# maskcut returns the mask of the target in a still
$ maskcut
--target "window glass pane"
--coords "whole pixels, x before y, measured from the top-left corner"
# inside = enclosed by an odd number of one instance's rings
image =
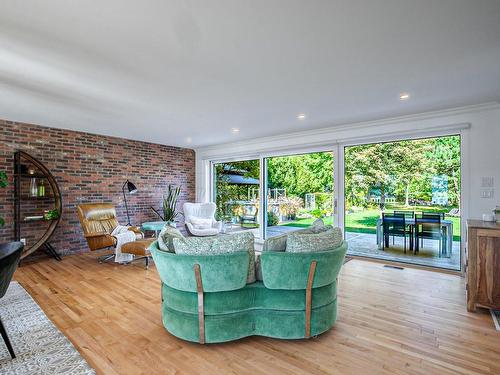
[[[267,167],[267,219],[266,238],[275,236],[295,230],[308,227],[320,217],[326,224],[333,224],[333,204],[334,200],[333,183],[333,152],[317,152],[306,154],[272,157],[266,159]]]
[[[216,219],[223,221],[223,232],[235,232],[245,230],[251,230],[257,238],[259,235],[259,204],[260,170],[259,159],[252,160],[238,161],[214,164],[214,200],[217,206]]]
[[[458,270],[460,269],[460,164],[460,136],[439,137],[362,145],[345,147],[345,232],[350,245],[349,250],[351,254],[390,260]],[[404,216],[404,225],[390,216]],[[434,222],[437,216],[438,224]]]

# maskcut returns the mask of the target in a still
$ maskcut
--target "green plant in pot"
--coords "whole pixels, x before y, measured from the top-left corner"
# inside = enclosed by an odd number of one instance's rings
[[[170,225],[175,227],[175,218],[181,213],[177,209],[178,198],[181,190],[180,187],[176,186],[169,185],[167,193],[163,198],[163,219]]]
[[[2,171],[0,171],[0,188],[5,188],[7,185],[7,177],[6,172]],[[5,224],[5,220],[1,217],[0,218],[0,227],[4,225]]]

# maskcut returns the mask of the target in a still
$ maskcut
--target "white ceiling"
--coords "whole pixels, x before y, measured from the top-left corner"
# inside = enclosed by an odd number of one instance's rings
[[[0,0],[0,118],[167,144],[195,147],[348,123],[491,101],[500,100],[500,0],[492,0],[198,0],[134,0]],[[398,100],[399,92],[409,92],[412,98],[404,103]],[[306,121],[297,120],[298,113],[307,113]],[[237,135],[230,132],[233,126],[242,129]]]

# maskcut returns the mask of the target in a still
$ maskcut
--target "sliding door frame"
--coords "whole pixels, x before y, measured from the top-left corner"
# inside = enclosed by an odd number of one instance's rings
[[[460,219],[461,224],[460,233],[461,237],[460,246],[460,270],[452,270],[444,268],[418,265],[414,265],[420,268],[442,271],[449,273],[465,275],[465,256],[466,234],[466,221],[469,211],[469,191],[468,187],[470,184],[469,155],[469,124],[457,124],[457,126],[445,130],[431,131],[426,131],[410,133],[392,134],[388,136],[374,137],[366,137],[354,138],[339,143],[339,158],[341,173],[340,184],[341,198],[341,205],[342,217],[342,227],[344,230],[345,224],[345,147],[373,144],[415,140],[451,136],[460,136],[460,169],[461,173],[460,194]],[[384,262],[395,263],[400,263],[394,261],[380,260]],[[369,258],[359,256],[360,258],[369,259]],[[412,265],[411,263],[403,263]]]
[[[275,151],[266,151],[238,156],[209,160],[209,198],[212,202],[215,197],[214,170],[214,164],[225,162],[248,160],[259,160],[260,166],[260,183],[259,190],[261,207],[259,214],[260,225],[258,242],[263,241],[267,215],[267,171],[266,158],[318,152],[333,152],[334,158],[334,187],[336,210],[334,217],[335,222],[344,230],[345,214],[345,147],[359,145],[383,142],[388,142],[456,135],[461,135],[461,195],[460,199],[461,217],[461,272],[449,271],[444,269],[428,268],[434,270],[464,274],[466,231],[466,220],[469,214],[469,207],[470,195],[469,188],[470,182],[469,159],[469,123],[456,123],[437,130],[428,129],[413,131],[394,132],[377,136],[370,136],[352,137],[341,139],[321,145],[295,147],[291,148],[285,147]],[[426,268],[421,266],[415,265],[415,267]]]
[[[259,213],[262,224],[260,234],[260,239],[263,240],[266,238],[267,220],[267,158],[282,157],[324,152],[331,152],[333,156],[333,176],[334,208],[333,218],[334,222],[343,229],[343,221],[340,220],[341,215],[340,192],[339,176],[340,176],[339,170],[340,166],[339,159],[339,152],[340,148],[338,143],[331,144],[320,146],[285,149],[273,152],[260,153],[261,167],[261,179],[260,206],[263,210]]]

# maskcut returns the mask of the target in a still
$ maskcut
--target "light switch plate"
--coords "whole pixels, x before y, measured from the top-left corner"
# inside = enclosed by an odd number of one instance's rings
[[[481,182],[481,187],[484,188],[490,188],[494,187],[494,178],[492,177],[482,177]]]
[[[492,189],[482,189],[481,192],[481,198],[490,199],[494,198],[494,190]]]

